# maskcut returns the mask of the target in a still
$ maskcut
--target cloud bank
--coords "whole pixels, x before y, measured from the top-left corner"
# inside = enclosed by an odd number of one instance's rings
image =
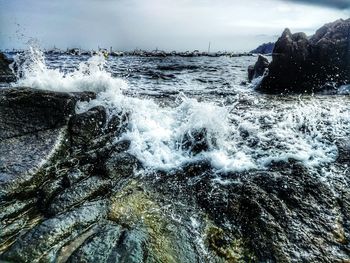
[[[333,8],[344,10],[345,9],[350,9],[350,0],[285,0],[291,2],[303,3],[313,5],[320,5]]]
[[[340,10],[341,5],[337,8],[330,8],[318,5],[304,5],[316,1],[296,0],[229,0],[73,0],[0,0],[0,49],[22,47],[29,37],[37,38],[43,47],[51,48],[55,46],[60,48],[79,47],[86,49],[95,49],[99,46],[107,48],[112,47],[119,50],[132,50],[136,48],[152,50],[156,48],[166,50],[207,50],[210,41],[212,50],[243,51],[251,50],[262,43],[276,40],[286,26],[293,31],[303,31],[310,35],[318,28],[326,23],[348,15],[347,11]],[[328,0],[335,7],[344,0]],[[318,2],[327,0],[317,0]]]

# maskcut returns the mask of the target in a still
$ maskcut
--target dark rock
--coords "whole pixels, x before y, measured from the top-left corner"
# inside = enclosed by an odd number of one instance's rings
[[[15,217],[21,214],[22,212],[27,210],[35,205],[37,201],[37,198],[30,198],[32,199],[20,200],[22,201],[16,200],[12,200],[11,202],[4,204],[0,205],[0,210],[1,208],[0,215],[0,220],[4,220]]]
[[[115,152],[106,160],[105,165],[105,167],[106,175],[110,178],[115,180],[132,176],[134,174],[134,170],[141,167],[141,165],[137,158],[130,154],[125,152],[117,153],[119,152]]]
[[[13,200],[8,203],[3,203],[0,207],[1,212],[0,213],[0,256],[4,248],[9,244],[21,233],[23,233],[23,229],[28,226],[33,225],[32,219],[37,216],[36,205],[39,199],[35,198],[29,198],[25,200]]]
[[[112,133],[115,137],[117,137],[127,130],[128,123],[128,119],[129,117],[127,113],[120,112],[119,114],[116,114],[112,116],[108,122],[107,127],[107,131]]]
[[[76,183],[87,177],[89,172],[93,169],[92,168],[90,165],[86,165],[80,168],[74,168],[69,170],[66,175],[67,185],[71,186]]]
[[[223,184],[215,184],[215,180],[219,176],[213,173],[211,167],[203,164],[190,164],[186,169],[167,175],[162,175],[162,179],[156,181],[156,188],[161,191],[171,188],[178,198],[182,196],[186,199],[192,198],[210,217],[224,232],[221,238],[212,241],[218,253],[224,255],[225,247],[234,240],[242,240],[244,250],[258,262],[335,262],[347,259],[349,251],[348,247],[350,230],[344,217],[349,217],[347,206],[349,195],[344,194],[344,191],[335,193],[333,188],[318,175],[309,171],[299,163],[294,161],[273,163],[268,171],[259,171],[221,175],[221,179],[229,179],[231,183]],[[344,189],[345,185],[340,185],[339,189]],[[339,202],[338,195],[342,196]]]
[[[64,93],[38,90],[27,88],[5,88],[0,90],[0,115],[1,121],[0,138],[5,139],[45,130],[59,128],[65,125],[70,117],[75,113],[75,105],[78,99],[75,95],[68,93]]]
[[[216,140],[208,135],[208,131],[205,127],[201,129],[188,131],[184,136],[180,144],[182,149],[190,151],[191,153],[195,155],[201,153],[201,152],[210,150],[211,148],[216,146]]]
[[[44,164],[48,162],[55,154],[66,142],[65,136],[67,124],[69,119],[75,112],[75,104],[80,98],[94,97],[95,95],[91,93],[64,93],[38,90],[27,88],[5,88],[0,90],[0,187],[0,200],[2,194],[17,191],[24,191],[18,186],[33,179],[32,175]],[[32,189],[27,185],[24,190]]]
[[[341,19],[326,25],[321,28],[309,39],[304,33],[291,34],[290,30],[286,29],[276,43],[273,52],[273,58],[270,64],[268,73],[261,83],[259,87],[261,91],[269,93],[317,91],[328,83],[334,83],[339,86],[350,82],[350,19],[346,20]]]
[[[120,256],[120,262],[131,263],[136,263],[147,262],[147,246],[148,238],[147,233],[141,230],[137,229],[133,229],[133,230],[125,232],[121,242],[117,249],[118,252]]]
[[[92,262],[119,262],[119,256],[118,251],[116,248],[123,232],[123,229],[118,225],[112,222],[108,223],[105,223],[98,228],[97,233],[89,237],[69,258],[67,262],[69,263]]]
[[[254,66],[253,65],[249,66],[248,71],[248,80],[251,81],[255,78],[263,76],[267,69],[269,65],[269,62],[267,58],[261,55],[259,55],[258,59]]]
[[[100,106],[91,109],[83,113],[75,115],[70,119],[69,125],[69,129],[71,137],[71,142],[73,146],[86,147],[86,145],[90,144],[90,141],[97,137],[98,135],[102,133],[102,129],[106,123],[106,112],[104,107]]]
[[[337,161],[341,163],[349,163],[350,165],[350,142],[347,140],[340,140],[337,142],[338,152],[338,156]]]
[[[0,52],[0,82],[8,83],[16,81],[16,78],[9,66],[13,62],[5,56],[6,55]]]
[[[275,43],[271,42],[267,43],[264,43],[255,49],[251,51],[250,52],[250,53],[255,54],[266,54],[264,55],[270,54],[272,53],[275,45]]]
[[[55,197],[51,201],[50,199],[51,204],[48,208],[48,213],[54,215],[62,212],[72,207],[80,204],[84,201],[93,199],[100,195],[106,194],[108,186],[110,186],[110,182],[106,181],[95,176],[86,179],[82,181],[77,185],[73,185],[69,188],[62,191]]]
[[[31,230],[20,239],[18,239],[14,245],[4,254],[0,258],[2,260],[6,260],[12,262],[31,262],[41,260],[47,255],[50,255],[50,251],[55,248],[57,250],[70,240],[80,235],[84,232],[94,223],[102,218],[106,215],[106,202],[97,201],[99,202],[89,203],[74,211],[69,212],[47,220]],[[53,262],[54,258],[47,261]]]

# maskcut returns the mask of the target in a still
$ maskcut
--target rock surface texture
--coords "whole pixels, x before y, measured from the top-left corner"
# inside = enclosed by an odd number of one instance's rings
[[[136,157],[127,152],[131,142],[115,140],[128,128],[128,114],[122,113],[110,116],[104,107],[98,106],[77,114],[74,109],[79,100],[91,100],[96,96],[92,93],[61,93],[35,90],[27,88],[0,89],[0,230],[0,262],[7,262],[188,262],[350,262],[350,195],[348,189],[350,183],[348,142],[339,142],[340,156],[336,162],[345,172],[336,178],[321,178],[319,174],[292,160],[282,163],[273,163],[267,170],[225,174],[216,174],[208,162],[191,163],[170,172],[146,171]],[[206,139],[206,131],[202,130],[184,137],[183,146],[194,154],[216,145]],[[230,180],[229,184],[215,184],[217,177]],[[147,176],[138,176],[147,172]]]
[[[292,34],[289,29],[286,29],[276,43],[273,51],[272,60],[268,67],[268,73],[259,86],[259,90],[268,93],[303,92],[311,92],[338,87],[342,85],[350,83],[350,19],[344,20],[340,19],[332,23],[327,24],[322,27],[310,38],[303,33],[298,33]]]
[[[263,76],[268,68],[269,64],[269,62],[267,58],[261,55],[259,55],[258,59],[254,66],[249,66],[248,71],[248,77],[249,81],[251,81],[256,78]]]
[[[12,82],[16,80],[15,76],[9,66],[13,62],[7,58],[4,54],[0,52],[0,83],[5,82],[3,83],[7,83]]]

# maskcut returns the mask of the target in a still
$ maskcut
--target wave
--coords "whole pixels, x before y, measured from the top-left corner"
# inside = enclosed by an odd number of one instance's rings
[[[28,52],[15,59],[19,69],[19,79],[15,86],[28,86],[38,89],[69,92],[78,91],[93,91],[97,93],[97,98],[89,102],[78,103],[77,112],[84,111],[97,105],[104,105],[112,115],[121,111],[129,113],[129,123],[127,131],[115,141],[126,139],[131,141],[129,152],[137,157],[147,168],[154,169],[169,170],[180,166],[188,162],[207,160],[211,162],[214,168],[223,172],[236,172],[254,169],[266,169],[272,162],[285,161],[289,159],[294,159],[303,162],[306,166],[315,167],[332,162],[337,158],[338,153],[335,135],[340,136],[347,134],[349,125],[346,106],[342,107],[327,106],[311,98],[305,101],[294,99],[290,101],[272,100],[263,96],[259,97],[248,97],[249,105],[245,108],[240,95],[230,98],[231,102],[225,106],[221,101],[205,102],[179,94],[173,106],[161,106],[157,100],[127,95],[128,84],[125,80],[113,77],[108,71],[108,64],[102,55],[93,56],[85,62],[81,62],[76,70],[64,73],[60,70],[46,67],[44,54],[38,49],[30,48]],[[204,150],[196,152],[190,147],[186,147],[187,142],[198,140],[198,135],[205,143]]]

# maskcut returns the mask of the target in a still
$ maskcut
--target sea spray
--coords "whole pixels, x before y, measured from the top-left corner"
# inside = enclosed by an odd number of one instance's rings
[[[348,135],[349,128],[349,115],[346,107],[342,106],[337,107],[328,102],[318,101],[312,97],[298,100],[286,100],[282,97],[275,100],[264,97],[254,98],[254,103],[247,108],[239,108],[240,103],[239,96],[233,98],[234,102],[224,107],[220,101],[202,101],[180,94],[172,106],[160,106],[156,99],[142,98],[136,93],[132,96],[125,95],[129,85],[125,80],[118,78],[113,78],[108,68],[108,64],[103,56],[97,55],[78,65],[76,70],[65,72],[54,68],[50,68],[46,65],[44,56],[39,50],[30,48],[19,65],[20,78],[16,85],[58,91],[93,91],[97,93],[96,100],[79,103],[77,111],[82,112],[96,105],[102,105],[106,107],[111,115],[122,111],[129,113],[129,122],[127,131],[115,140],[127,139],[131,141],[129,152],[137,157],[146,168],[166,170],[176,168],[187,162],[203,160],[209,160],[216,169],[223,172],[241,171],[255,169],[266,169],[272,162],[285,161],[293,159],[303,162],[307,167],[318,167],[334,161],[337,157],[336,137]],[[195,154],[189,149],[181,146],[186,135],[205,129],[208,148]]]

